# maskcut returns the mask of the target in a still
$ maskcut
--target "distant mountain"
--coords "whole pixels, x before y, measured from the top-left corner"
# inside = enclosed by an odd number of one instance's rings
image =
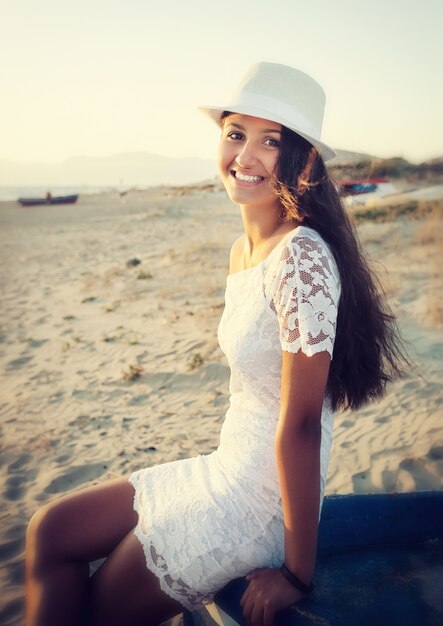
[[[44,186],[48,188],[58,186],[92,187],[109,186],[138,186],[142,187],[158,185],[187,185],[214,178],[218,174],[216,161],[190,157],[178,159],[142,152],[116,154],[108,157],[72,157],[56,164],[14,162],[0,159],[0,186]],[[376,158],[371,155],[338,149],[336,158],[328,160],[328,167],[340,166],[345,163],[351,164]]]
[[[443,164],[443,156],[439,156],[441,157],[436,157],[422,162],[420,166],[427,166],[432,167],[436,166],[437,167],[441,167]]]
[[[56,164],[32,163],[20,163],[0,159],[0,186],[86,186],[108,186],[129,185],[134,186],[173,185],[189,184],[214,177],[217,173],[216,161],[194,158],[172,158],[141,152],[117,154],[109,157],[73,157]]]
[[[327,162],[328,166],[335,166],[347,163],[351,164],[363,161],[369,161],[378,157],[373,156],[366,153],[361,153],[338,149],[336,148],[337,156]]]

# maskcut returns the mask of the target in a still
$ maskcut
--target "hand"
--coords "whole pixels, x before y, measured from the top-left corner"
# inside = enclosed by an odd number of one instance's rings
[[[253,570],[246,578],[249,584],[247,589],[243,595],[240,602],[245,620],[252,626],[273,626],[275,614],[305,597],[300,591],[296,589],[284,578],[279,569],[267,568]]]

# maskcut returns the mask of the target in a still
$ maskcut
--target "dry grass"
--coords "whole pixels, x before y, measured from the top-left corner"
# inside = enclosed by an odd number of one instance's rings
[[[153,274],[147,270],[141,270],[137,275],[137,279],[140,280],[145,280],[153,278]]]
[[[428,215],[432,218],[443,218],[443,197],[438,199],[430,200],[419,200],[417,207],[417,211],[419,215],[424,216]]]
[[[352,210],[352,216],[357,224],[363,221],[369,220],[375,222],[387,222],[394,221],[400,218],[422,219],[430,214],[443,219],[443,199],[439,198],[434,200],[422,200],[408,199],[403,202],[394,202],[393,204],[383,203],[376,205],[356,207]]]
[[[426,296],[423,309],[423,322],[427,325],[439,328],[443,328],[443,283],[441,267],[441,254],[443,250],[443,215],[441,210],[443,206],[443,202],[424,202],[421,208],[423,217],[422,222],[415,232],[415,245],[423,250],[424,257],[424,264],[423,271],[427,281],[426,290]]]
[[[143,373],[143,368],[141,365],[137,364],[134,365],[130,364],[128,370],[124,371],[123,374],[123,380],[130,382],[134,381],[141,377]]]
[[[439,211],[434,208],[428,212],[423,224],[418,227],[416,233],[416,243],[420,245],[429,245],[431,244],[439,246],[441,252],[443,248],[443,218]]]
[[[204,360],[200,353],[193,353],[192,357],[188,363],[187,368],[190,372],[191,371],[198,368],[202,366],[204,362]]]

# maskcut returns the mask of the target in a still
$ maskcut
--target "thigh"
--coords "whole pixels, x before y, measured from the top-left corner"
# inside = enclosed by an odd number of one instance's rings
[[[132,530],[119,544],[97,571],[91,578],[91,600],[92,626],[120,626],[127,623],[133,626],[152,626],[160,623],[182,612],[183,608],[178,602],[162,591],[158,579],[147,567],[142,545]]]
[[[127,478],[121,478],[99,485],[85,488],[67,495],[46,505],[35,514],[30,523],[30,531],[31,541],[35,540],[48,557],[52,555],[70,560],[92,561],[107,556],[137,523],[137,513],[133,510],[134,490]]]

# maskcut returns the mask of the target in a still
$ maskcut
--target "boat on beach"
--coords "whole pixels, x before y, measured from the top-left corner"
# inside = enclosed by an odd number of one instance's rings
[[[374,192],[378,189],[389,186],[389,181],[387,178],[379,177],[375,177],[371,178],[357,178],[345,179],[338,181],[338,187],[339,193],[343,196],[356,195]]]
[[[68,204],[73,204],[77,202],[79,194],[66,195],[62,196],[52,196],[51,194],[47,194],[46,198],[18,198],[18,203],[22,206],[26,207],[27,206],[49,205]]]
[[[312,596],[276,615],[275,626],[437,626],[443,624],[443,603],[441,591],[443,587],[443,490],[395,494],[334,495],[325,498],[319,528],[318,556]],[[241,611],[240,600],[247,586],[246,578],[237,578],[215,595],[214,602],[198,613],[196,620],[193,613],[185,612],[182,617],[182,626],[215,626],[247,626]]]

